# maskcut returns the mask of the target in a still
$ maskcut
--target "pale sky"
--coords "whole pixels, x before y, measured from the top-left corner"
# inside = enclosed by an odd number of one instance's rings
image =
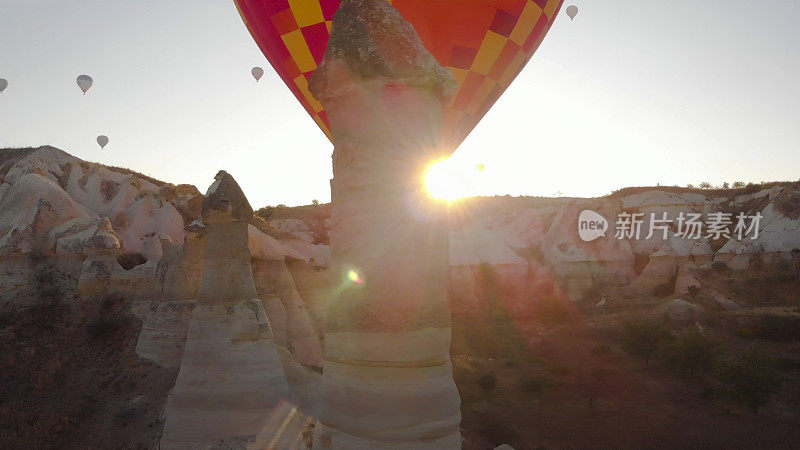
[[[798,180],[800,169],[800,0],[567,0],[581,9],[574,23],[562,12],[534,58],[452,158],[460,168],[485,164],[483,174],[469,169],[472,192],[487,195],[550,195],[599,196],[624,186],[734,181]],[[0,74],[10,85],[0,97],[0,147],[53,145],[86,160],[127,167],[172,183],[192,183],[204,192],[220,168],[235,176],[254,207],[282,203],[290,205],[329,200],[332,146],[271,68],[251,38],[231,0],[0,0]],[[96,85],[83,97],[74,80],[80,74],[92,75]],[[249,75],[252,66],[262,66],[266,73],[258,84]],[[99,133],[108,135],[111,143],[102,151],[94,140]]]

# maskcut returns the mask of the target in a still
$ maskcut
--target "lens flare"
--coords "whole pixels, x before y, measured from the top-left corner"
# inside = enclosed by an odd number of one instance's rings
[[[349,270],[347,276],[348,278],[352,283],[360,285],[363,284],[363,279],[358,272],[354,270]]]
[[[425,185],[429,195],[434,198],[440,200],[451,201],[466,197],[477,195],[474,182],[477,175],[474,165],[469,165],[459,164],[452,159],[445,159],[433,163],[429,168],[425,176]]]

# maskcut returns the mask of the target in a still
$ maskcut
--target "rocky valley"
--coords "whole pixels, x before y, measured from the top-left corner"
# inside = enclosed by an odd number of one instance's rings
[[[452,369],[461,399],[461,439],[463,448],[598,447],[636,446],[787,447],[800,436],[800,185],[792,182],[706,190],[671,187],[627,188],[602,198],[468,198],[449,203],[448,214]],[[0,149],[0,447],[81,448],[211,448],[224,441],[228,448],[306,448],[314,445],[315,418],[321,414],[325,352],[343,345],[324,341],[331,298],[348,274],[331,273],[330,205],[252,208],[231,174],[221,171],[204,194],[196,186],[172,185],[129,170],[82,161],[55,147]],[[590,240],[580,233],[585,210],[607,220],[602,235]],[[687,217],[702,218],[707,229],[692,237],[685,229]],[[402,231],[388,226],[381,238],[390,250]],[[190,433],[208,419],[222,425],[201,436]]]

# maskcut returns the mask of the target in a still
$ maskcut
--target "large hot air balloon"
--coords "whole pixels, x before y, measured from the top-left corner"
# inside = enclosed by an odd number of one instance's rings
[[[251,71],[252,76],[254,77],[257,82],[259,81],[264,74],[264,70],[260,67],[253,67]]]
[[[576,17],[579,11],[578,7],[574,5],[571,5],[566,8],[566,12],[567,14],[570,18],[572,20]]]
[[[84,95],[91,88],[93,84],[93,78],[87,75],[81,75],[79,76],[78,76],[76,81],[80,89],[83,91]]]
[[[387,0],[415,27],[426,47],[438,61],[452,71],[458,83],[458,90],[445,112],[445,142],[453,150],[462,142],[506,89],[532,56],[557,16],[563,0]],[[245,24],[270,63],[325,134],[331,138],[326,111],[309,91],[307,81],[323,58],[331,29],[333,16],[341,0],[235,0]]]
[[[108,137],[104,135],[101,135],[97,137],[97,143],[100,145],[101,149],[104,149],[107,144],[109,143],[109,139]]]
[[[6,79],[0,78],[0,93],[1,93],[6,89],[8,85],[8,81]]]

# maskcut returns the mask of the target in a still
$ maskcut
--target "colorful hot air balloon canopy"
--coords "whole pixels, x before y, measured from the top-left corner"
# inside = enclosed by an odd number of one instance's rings
[[[458,83],[458,89],[445,112],[444,142],[453,150],[462,142],[507,88],[532,56],[557,16],[563,0],[387,0],[415,27],[427,49],[444,66],[452,71]],[[331,29],[333,16],[341,0],[235,0],[246,26],[271,64],[303,106],[326,135],[331,138],[327,116],[323,107],[308,90],[308,80],[324,56]]]

